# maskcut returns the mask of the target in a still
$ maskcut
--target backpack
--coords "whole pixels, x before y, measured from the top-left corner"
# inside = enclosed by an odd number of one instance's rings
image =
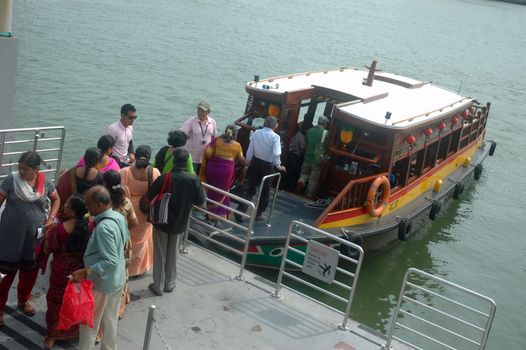
[[[327,130],[323,130],[322,136],[320,142],[315,144],[313,154],[313,163],[315,164],[319,164],[324,160],[325,150],[325,143],[324,145],[325,138],[328,132]]]

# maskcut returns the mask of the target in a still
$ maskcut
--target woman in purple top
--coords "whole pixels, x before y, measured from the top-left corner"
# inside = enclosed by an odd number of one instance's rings
[[[119,171],[120,167],[118,163],[115,159],[111,157],[113,150],[114,144],[114,140],[112,136],[108,135],[104,135],[97,141],[97,147],[102,151],[102,157],[100,162],[98,166],[96,167],[99,172],[104,173],[108,171],[113,170]],[[83,157],[76,163],[77,167],[85,165],[85,161]]]

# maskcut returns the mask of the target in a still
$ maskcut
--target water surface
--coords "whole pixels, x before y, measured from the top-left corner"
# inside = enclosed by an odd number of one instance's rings
[[[107,125],[118,118],[120,105],[131,101],[138,109],[135,144],[150,144],[155,149],[164,144],[168,130],[180,127],[183,121],[195,112],[195,106],[201,98],[212,103],[213,114],[221,128],[243,113],[245,102],[244,83],[256,74],[263,77],[345,66],[363,66],[378,58],[380,69],[436,83],[493,104],[486,137],[498,141],[496,156],[486,160],[481,181],[467,189],[461,200],[452,204],[413,239],[365,262],[352,316],[381,331],[386,330],[405,270],[413,266],[456,282],[495,299],[498,308],[487,349],[518,349],[526,347],[526,334],[523,321],[526,311],[524,292],[526,285],[526,203],[526,164],[523,152],[526,148],[526,6],[482,0],[410,0],[364,1],[333,0],[311,3],[297,0],[256,2],[247,0],[125,1],[19,0],[14,3],[14,33],[20,40],[16,111],[16,126],[64,125],[67,129],[65,164],[70,164],[80,156],[85,148],[94,144]]]

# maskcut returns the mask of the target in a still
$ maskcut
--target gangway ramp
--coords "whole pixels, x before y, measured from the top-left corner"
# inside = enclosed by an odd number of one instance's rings
[[[354,321],[349,321],[350,330],[340,330],[341,314],[289,289],[283,290],[282,298],[271,297],[276,285],[248,271],[244,275],[244,280],[238,280],[239,265],[233,263],[229,260],[195,245],[188,246],[189,254],[179,254],[176,290],[157,298],[146,288],[151,281],[151,274],[130,282],[131,292],[142,297],[128,305],[125,316],[118,324],[118,348],[129,350],[142,349],[148,310],[151,304],[156,305],[156,320],[151,339],[150,349],[304,349],[379,349],[386,340],[366,327]],[[46,308],[45,291],[48,276],[39,276],[35,290],[36,297],[32,301],[37,309],[37,315],[29,320],[35,323],[30,327],[13,318],[11,312],[5,315],[6,328],[0,328],[0,345],[10,350],[27,349],[41,349],[45,324],[44,316]],[[76,340],[69,343],[57,342],[56,349],[71,349]],[[7,305],[14,309],[15,296],[13,292]],[[409,349],[405,345],[396,349]],[[12,330],[19,334],[15,337]]]

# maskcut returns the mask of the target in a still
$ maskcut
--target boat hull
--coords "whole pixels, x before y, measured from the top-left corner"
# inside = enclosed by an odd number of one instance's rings
[[[427,223],[439,216],[441,211],[449,201],[461,199],[463,193],[458,193],[460,188],[464,188],[471,183],[477,168],[484,160],[488,154],[491,147],[492,141],[483,141],[473,145],[452,160],[454,162],[462,162],[461,166],[456,167],[453,171],[443,178],[443,184],[440,191],[434,193],[433,188],[426,190],[403,207],[373,221],[358,225],[326,228],[325,230],[340,237],[346,238],[362,246],[367,257],[391,248],[400,242],[411,238]],[[254,236],[250,242],[247,264],[273,268],[279,268],[281,261],[287,232],[283,232],[283,236],[268,238]],[[293,242],[295,248],[304,252],[306,246],[298,242]],[[291,259],[302,263],[301,257],[296,256]],[[322,237],[312,237],[321,242],[327,241]],[[468,156],[472,161],[467,165],[465,160]],[[343,251],[342,253],[351,254],[354,252]]]

